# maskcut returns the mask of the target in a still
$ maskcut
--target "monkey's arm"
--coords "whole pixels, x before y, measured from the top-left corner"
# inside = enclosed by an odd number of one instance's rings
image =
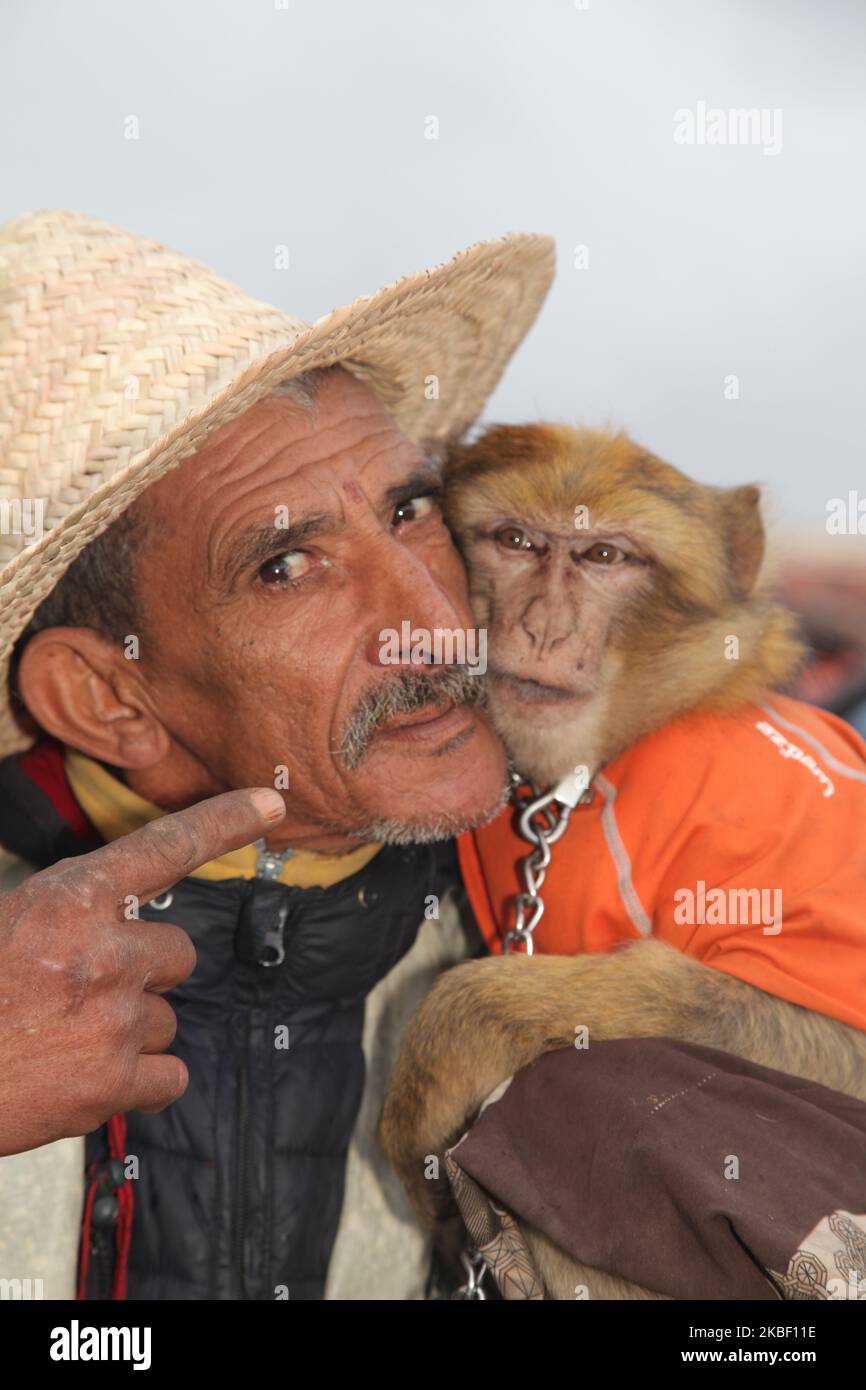
[[[442,977],[410,1021],[386,1097],[380,1125],[380,1141],[420,1211],[432,1217],[435,1187],[424,1179],[424,1157],[439,1154],[456,1141],[487,1096],[505,1079],[548,1051],[574,1043],[576,1027],[585,1026],[592,1041],[626,1037],[662,1036],[730,1052],[752,1061],[866,1099],[866,1033],[762,991],[659,942],[650,940],[628,945],[611,954],[491,957],[458,965]]]

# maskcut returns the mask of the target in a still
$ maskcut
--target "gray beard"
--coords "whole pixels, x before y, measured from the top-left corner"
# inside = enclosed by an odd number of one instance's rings
[[[384,817],[375,819],[360,827],[354,828],[334,824],[324,827],[334,832],[345,834],[364,843],[378,843],[392,845],[431,844],[446,841],[466,831],[487,823],[498,815],[509,801],[510,785],[506,784],[501,789],[494,804],[475,815],[462,817],[442,816],[433,819],[401,820]]]

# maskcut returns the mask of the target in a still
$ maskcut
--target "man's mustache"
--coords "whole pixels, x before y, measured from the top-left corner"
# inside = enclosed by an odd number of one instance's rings
[[[347,721],[338,755],[349,770],[356,768],[367,752],[378,728],[399,713],[413,713],[425,707],[450,702],[456,705],[485,706],[485,679],[467,665],[451,665],[438,668],[441,673],[434,676],[424,670],[402,671],[368,691],[360,700]]]

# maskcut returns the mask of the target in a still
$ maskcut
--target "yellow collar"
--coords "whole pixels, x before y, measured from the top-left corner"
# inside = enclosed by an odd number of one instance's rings
[[[104,840],[110,841],[130,833],[165,814],[159,807],[141,797],[112,775],[99,763],[75,751],[66,750],[64,761],[66,775],[77,802]],[[296,851],[283,866],[279,881],[289,886],[326,888],[361,870],[382,847],[378,844],[365,844],[343,856],[326,856],[307,851]],[[215,881],[237,878],[255,878],[256,850],[252,844],[228,853],[193,871],[192,877]]]

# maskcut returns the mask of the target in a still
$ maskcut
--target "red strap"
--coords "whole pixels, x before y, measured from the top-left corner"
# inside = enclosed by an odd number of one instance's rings
[[[118,1209],[115,1231],[115,1259],[112,1279],[111,1300],[126,1300],[128,1295],[128,1266],[134,1214],[134,1191],[132,1182],[126,1178],[121,1187],[115,1190]],[[99,1162],[90,1166],[91,1180],[87,1190],[82,1226],[82,1240],[80,1252],[77,1300],[86,1300],[90,1265],[93,1204],[97,1195],[104,1187],[105,1165]],[[115,1114],[106,1125],[109,1157],[125,1164],[126,1124],[125,1114]]]
[[[93,836],[94,829],[75,799],[66,775],[64,761],[64,747],[57,741],[46,737],[18,757],[18,766],[33,783],[42,790],[73,832],[82,836]]]
[[[132,1234],[132,1224],[134,1209],[134,1195],[132,1181],[125,1179],[122,1187],[117,1191],[118,1211],[116,1234],[116,1258],[112,1288],[112,1300],[123,1300],[127,1299],[128,1265]],[[108,1123],[108,1135],[110,1156],[125,1163],[126,1125],[125,1115],[118,1114],[111,1117]]]
[[[76,1298],[80,1301],[86,1299],[86,1294],[90,1260],[90,1242],[92,1209],[98,1185],[95,1180],[90,1183],[87,1191],[82,1229],[79,1265],[79,1274]]]

